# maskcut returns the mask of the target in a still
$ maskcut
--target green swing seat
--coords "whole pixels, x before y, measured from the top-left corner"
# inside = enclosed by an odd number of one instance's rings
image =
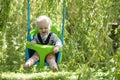
[[[53,51],[54,47],[55,46],[42,45],[38,44],[30,45],[30,41],[34,39],[34,36],[38,33],[38,29],[36,28],[30,32],[30,0],[26,0],[28,1],[28,30],[27,37],[26,50],[25,57],[26,55],[26,60],[28,60],[33,54],[33,50],[37,52],[40,56],[40,58],[39,62],[35,63],[41,66],[39,67],[43,67],[45,64],[45,66],[50,64],[46,63],[48,62],[45,62],[45,56],[49,53]],[[64,27],[66,12],[66,0],[63,0],[63,10],[62,14],[63,12],[62,21],[62,33],[61,30],[58,26],[59,25],[53,24],[52,27],[51,32],[52,32],[58,35],[58,36],[61,40],[63,45],[64,41]],[[57,64],[61,62],[62,58],[62,47],[57,54],[56,56],[56,60]]]

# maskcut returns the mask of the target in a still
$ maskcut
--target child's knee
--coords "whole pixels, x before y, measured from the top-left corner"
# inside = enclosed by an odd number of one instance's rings
[[[55,55],[51,53],[52,54],[48,54],[46,58],[47,59],[51,59],[51,58],[55,59]]]
[[[48,56],[46,59],[46,60],[50,65],[55,64],[55,57],[53,56]]]

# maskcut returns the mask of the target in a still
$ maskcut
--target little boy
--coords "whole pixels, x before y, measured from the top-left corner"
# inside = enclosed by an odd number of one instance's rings
[[[56,71],[58,71],[58,68],[55,60],[56,60],[55,54],[57,53],[62,46],[61,40],[58,38],[56,34],[50,32],[51,26],[52,26],[52,22],[50,18],[46,16],[39,16],[36,21],[38,27],[39,33],[36,35],[34,40],[32,40],[30,44],[33,45],[37,43],[37,44],[50,45],[54,45],[55,46],[53,52],[47,55],[46,58],[47,63],[49,64],[51,69],[55,72]],[[28,59],[24,66],[24,69],[26,69],[31,66],[36,62],[39,60],[40,56],[35,52],[32,57]],[[48,42],[48,38],[49,36],[49,40]],[[39,39],[40,37],[41,39],[42,40]]]

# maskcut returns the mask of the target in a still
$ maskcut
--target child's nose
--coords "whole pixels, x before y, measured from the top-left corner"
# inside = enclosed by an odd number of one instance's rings
[[[45,29],[43,29],[43,32],[45,32]]]

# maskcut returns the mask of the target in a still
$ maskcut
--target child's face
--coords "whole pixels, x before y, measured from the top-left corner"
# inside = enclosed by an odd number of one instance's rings
[[[49,26],[50,25],[44,22],[40,22],[38,25],[39,30],[40,34],[44,36],[47,35],[50,30]]]

